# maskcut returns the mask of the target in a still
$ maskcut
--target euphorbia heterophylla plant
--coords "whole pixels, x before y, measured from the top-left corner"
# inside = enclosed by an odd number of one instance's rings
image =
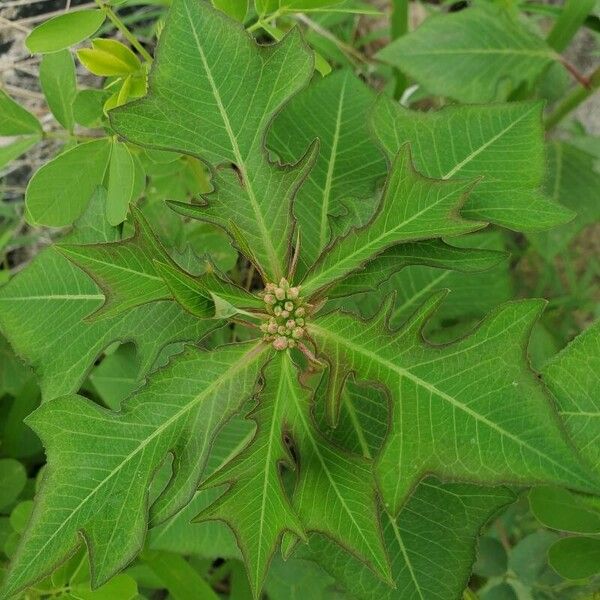
[[[242,288],[210,264],[201,276],[185,271],[158,239],[139,209],[132,208],[132,237],[100,243],[58,245],[57,250],[98,283],[105,303],[84,317],[94,324],[139,312],[141,306],[177,307],[199,324],[186,324],[164,341],[195,340],[228,323],[240,341],[223,345],[188,346],[157,371],[114,412],[76,394],[49,398],[27,421],[46,445],[48,464],[29,525],[3,584],[3,597],[10,597],[53,570],[86,543],[93,585],[100,586],[142,551],[147,528],[169,520],[188,504],[197,492],[218,486],[222,493],[195,520],[223,520],[232,528],[244,558],[253,595],[259,597],[273,555],[314,552],[332,572],[342,572],[358,560],[368,567],[383,596],[395,587],[408,597],[431,598],[436,584],[452,598],[462,591],[472,559],[474,537],[488,516],[513,497],[500,483],[519,485],[551,483],[597,494],[600,484],[580,460],[560,425],[549,397],[528,365],[526,351],[530,329],[544,307],[541,300],[510,302],[493,311],[467,336],[444,346],[428,343],[421,332],[444,298],[443,292],[430,297],[400,329],[391,329],[386,319],[395,299],[380,298],[380,308],[370,322],[337,309],[336,300],[359,292],[377,295],[377,286],[405,264],[428,264],[463,270],[485,268],[503,258],[492,251],[460,249],[442,240],[478,230],[491,220],[516,227],[515,198],[523,195],[529,229],[536,210],[549,222],[562,220],[565,212],[536,193],[537,176],[519,181],[519,161],[493,160],[499,144],[527,140],[526,151],[541,145],[538,104],[449,109],[448,127],[433,143],[443,162],[428,167],[421,143],[411,157],[412,142],[432,124],[419,121],[403,127],[404,110],[382,101],[373,108],[373,128],[389,161],[385,185],[376,201],[336,215],[326,204],[321,212],[309,211],[297,199],[318,180],[319,142],[306,143],[302,158],[288,165],[281,122],[272,149],[284,165],[268,156],[265,141],[277,113],[311,80],[314,56],[295,29],[275,45],[260,46],[231,19],[199,0],[174,0],[151,73],[147,96],[110,112],[113,129],[130,143],[199,157],[212,167],[212,191],[194,203],[169,202],[175,212],[220,226],[258,273],[262,283]],[[256,424],[253,438],[207,477],[205,471],[213,442],[224,425],[237,413]],[[361,419],[345,394],[350,378],[364,384],[366,402],[361,410],[385,417]],[[442,583],[430,581],[424,557],[436,556],[454,576]],[[509,211],[497,206],[491,179],[514,191]],[[128,328],[107,332],[104,342],[133,337],[142,324],[132,318]],[[29,351],[9,313],[2,325],[24,355]],[[450,540],[436,540],[428,534],[431,519],[443,519]],[[5,301],[19,292],[18,278],[1,292]],[[323,189],[332,189],[331,173],[325,172]],[[455,544],[454,552],[444,554],[439,547]],[[344,75],[344,87],[357,83]],[[535,171],[540,152],[531,155]],[[161,326],[147,319],[144,328]]]

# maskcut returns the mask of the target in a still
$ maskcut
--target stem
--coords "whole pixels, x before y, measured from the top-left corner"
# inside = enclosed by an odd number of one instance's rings
[[[408,30],[409,0],[393,0],[391,19],[391,39],[394,40],[406,34]],[[400,99],[407,86],[408,82],[407,76],[398,69],[394,69],[395,82],[394,95],[394,99]]]
[[[95,0],[97,5],[101,8],[108,18],[113,24],[123,35],[144,59],[147,63],[152,63],[153,59],[152,57],[120,19],[110,6],[102,2],[102,0]]]
[[[547,42],[551,48],[558,52],[562,52],[569,44],[572,39],[586,19],[588,15],[592,10],[595,4],[595,0],[566,0],[563,10],[561,12],[547,38]]]
[[[597,67],[593,72],[586,80],[586,85],[575,89],[569,94],[545,120],[545,128],[547,132],[559,123],[572,111],[591,96],[600,86],[600,67]]]

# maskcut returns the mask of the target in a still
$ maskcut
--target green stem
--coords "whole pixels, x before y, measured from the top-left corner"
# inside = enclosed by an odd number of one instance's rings
[[[563,120],[566,116],[587,99],[600,88],[600,67],[597,67],[591,75],[587,79],[587,85],[578,87],[569,94],[565,98],[545,120],[545,124],[546,132],[550,130]]]
[[[120,19],[110,6],[102,2],[102,0],[95,0],[97,4],[113,24],[123,35],[144,59],[147,63],[152,63],[153,58],[132,33]]]
[[[562,52],[569,44],[572,39],[586,19],[588,15],[592,10],[595,4],[595,0],[566,0],[565,4],[561,12],[547,38],[547,42],[551,48],[558,52]]]
[[[393,0],[391,19],[391,39],[394,40],[406,34],[408,30],[409,0]],[[398,69],[394,69],[395,81],[394,98],[399,99],[407,88],[408,80],[405,74]]]

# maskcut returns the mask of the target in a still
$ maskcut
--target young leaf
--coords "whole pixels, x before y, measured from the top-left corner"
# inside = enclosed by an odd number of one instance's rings
[[[457,247],[438,239],[419,242],[403,244],[390,248],[368,263],[365,268],[346,277],[327,292],[329,298],[334,298],[348,296],[376,290],[385,282],[389,280],[399,271],[411,265],[415,267],[421,265],[444,270],[443,281],[447,278],[451,272],[455,270],[458,274],[475,273],[490,270],[506,260],[507,254],[497,250],[470,247]],[[445,286],[454,290],[454,286]],[[443,277],[438,271],[437,276]],[[464,279],[464,274],[458,276]]]
[[[175,0],[169,13],[168,23],[161,37],[149,82],[149,96],[110,112],[111,121],[116,131],[127,139],[139,144],[198,156],[219,167],[213,179],[215,191],[205,197],[205,205],[176,205],[182,213],[218,224],[231,233],[231,223],[242,232],[264,272],[272,282],[287,274],[287,262],[291,245],[292,223],[290,216],[292,198],[310,168],[315,152],[315,146],[294,166],[280,167],[269,162],[263,145],[266,132],[273,116],[292,95],[307,83],[312,71],[312,59],[297,30],[290,32],[280,43],[270,46],[258,46],[240,26],[205,2]],[[233,61],[246,65],[243,78],[231,65]]]
[[[475,6],[449,15],[442,14],[431,17],[415,31],[397,39],[378,53],[377,57],[400,70],[424,85],[428,92],[468,103],[486,102],[504,100],[523,83],[530,86],[557,56],[545,42],[528,30],[515,19],[508,9],[482,1]]]
[[[214,322],[199,321],[184,311],[175,302],[157,302],[139,307],[120,316],[87,322],[86,317],[98,310],[106,298],[87,275],[52,248],[43,252],[25,269],[0,290],[0,327],[19,355],[32,365],[39,377],[44,397],[48,399],[76,391],[99,354],[113,341],[127,339],[135,342],[140,362],[140,373],[145,375],[164,346],[177,341],[199,340],[215,326]],[[107,225],[104,218],[104,195],[92,199],[88,211],[80,221],[68,241],[76,243],[115,241],[116,230]]]
[[[268,144],[284,162],[293,162],[299,159],[317,134],[320,141],[319,154],[314,166],[297,195],[293,210],[299,222],[301,253],[297,274],[302,277],[330,242],[334,217],[344,215],[344,226],[363,224],[375,210],[376,184],[385,177],[386,163],[381,151],[371,138],[364,115],[369,112],[375,97],[369,88],[349,71],[341,71],[315,82],[291,100],[276,118],[269,133]]]
[[[50,110],[56,119],[65,129],[72,131],[74,126],[73,106],[77,92],[76,87],[76,75],[74,62],[70,51],[64,50],[44,55],[40,63],[39,75],[40,83]]]
[[[35,116],[34,116],[16,102],[2,90],[0,90],[0,111],[2,115],[0,122],[0,135],[5,136],[12,136],[24,134],[39,134],[43,131],[41,125]]]
[[[31,53],[52,53],[68,48],[84,40],[95,33],[105,20],[105,13],[101,10],[79,10],[61,14],[46,21],[34,29],[28,36],[24,42]]]
[[[565,439],[543,390],[523,359],[530,330],[542,307],[539,301],[525,301],[506,304],[489,315],[471,335],[446,346],[433,346],[424,341],[421,330],[443,296],[437,294],[424,305],[400,331],[387,330],[385,313],[367,324],[343,313],[334,313],[316,319],[307,326],[319,352],[331,356],[363,380],[378,380],[385,385],[390,395],[392,414],[387,438],[377,464],[379,484],[387,509],[396,516],[411,490],[427,472],[444,478],[493,484],[505,481],[517,483],[544,482],[562,484],[586,491],[596,491],[598,486]]]
[[[374,130],[389,157],[394,156],[403,144],[410,143],[416,169],[428,177],[447,179],[479,179],[461,212],[466,218],[486,220],[519,231],[535,231],[549,228],[570,219],[575,215],[563,206],[546,198],[540,191],[546,168],[544,153],[541,103],[520,103],[485,106],[450,106],[436,112],[417,112],[408,110],[383,97],[377,104],[372,117]]]
[[[397,244],[469,232],[482,227],[481,223],[466,221],[459,216],[459,210],[473,184],[465,181],[455,182],[430,180],[418,174],[413,168],[408,146],[403,146],[394,160],[378,210],[369,223],[360,229],[349,232],[343,239],[330,247],[307,274],[303,284],[304,294],[313,294],[354,272],[388,248]]]
[[[97,38],[92,41],[92,48],[83,48],[77,51],[77,55],[82,64],[92,73],[98,76],[109,77],[113,76],[124,77],[139,72],[142,66],[140,61],[134,53],[126,46],[116,40]]]
[[[542,377],[545,384],[555,397],[558,405],[558,410],[575,445],[596,471],[600,473],[600,389],[600,322],[592,326],[576,338],[564,349],[547,363],[542,370]]]
[[[106,139],[99,139],[80,144],[61,154],[43,165],[29,181],[25,197],[28,221],[33,224],[60,227],[72,224],[84,211],[97,187],[102,184],[108,165],[110,154],[110,142]]]
[[[267,346],[262,343],[250,342],[208,352],[191,347],[162,370],[150,377],[146,386],[127,400],[119,413],[110,412],[79,396],[65,396],[45,403],[27,419],[43,441],[48,455],[48,465],[33,515],[4,582],[4,594],[10,596],[39,579],[74,552],[81,542],[78,533],[82,533],[89,550],[92,586],[101,585],[134,557],[141,549],[147,524],[148,490],[156,471],[170,451],[176,455],[170,482],[151,508],[154,518],[164,519],[176,512],[191,499],[203,470],[213,438],[218,430],[253,392],[257,375]]]
[[[215,298],[219,298],[230,305],[239,309],[249,308],[264,309],[264,304],[263,300],[230,282],[225,277],[210,271],[198,277],[192,276],[175,266],[167,264],[156,262],[155,267],[157,272],[162,278],[169,289],[174,299],[182,305],[187,311],[201,319],[217,317]]]
[[[278,352],[266,368],[264,376],[267,383],[257,408],[252,414],[257,424],[257,432],[251,445],[209,480],[210,485],[231,483],[230,489],[200,517],[225,520],[233,529],[247,564],[250,581],[255,597],[259,596],[269,562],[284,531],[292,532],[299,537],[304,537],[304,531],[321,531],[358,557],[385,579],[389,581],[389,565],[382,543],[371,464],[361,457],[349,454],[328,442],[315,426],[310,410],[311,393],[298,383],[298,373],[286,352]],[[292,459],[285,443],[286,437],[295,450],[298,475],[290,503],[286,498],[279,472],[280,463],[292,466]]]

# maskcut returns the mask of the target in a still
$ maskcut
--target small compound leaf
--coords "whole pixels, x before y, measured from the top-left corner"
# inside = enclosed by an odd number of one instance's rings
[[[589,507],[574,494],[563,488],[546,486],[533,488],[528,495],[531,509],[536,518],[545,526],[552,529],[574,533],[582,533],[595,534],[600,533],[600,512]]]
[[[31,53],[52,53],[68,48],[84,40],[94,34],[100,27],[105,19],[105,13],[101,10],[79,10],[61,14],[46,21],[34,29],[26,38],[25,43]]]
[[[548,560],[553,569],[565,579],[574,580],[582,580],[597,574],[600,572],[600,539],[587,537],[571,537],[559,540],[551,546],[548,552]]]
[[[2,115],[0,122],[0,136],[12,136],[26,134],[42,134],[42,129],[41,125],[35,116],[22,107],[2,90],[0,90],[0,111]]]
[[[129,205],[132,200],[134,195],[135,177],[135,166],[133,158],[126,144],[116,141],[112,143],[111,154],[109,162],[106,207],[108,221],[112,226],[116,226],[122,223],[126,219],[129,209]]]
[[[97,187],[102,185],[108,166],[110,154],[110,143],[106,138],[83,143],[57,156],[45,164],[33,175],[27,187],[25,199],[28,219],[32,224],[60,227],[70,225],[83,213]]]
[[[40,63],[39,73],[40,83],[50,110],[56,119],[65,129],[72,131],[74,126],[73,106],[77,92],[75,65],[70,51],[64,50],[44,55]]]

